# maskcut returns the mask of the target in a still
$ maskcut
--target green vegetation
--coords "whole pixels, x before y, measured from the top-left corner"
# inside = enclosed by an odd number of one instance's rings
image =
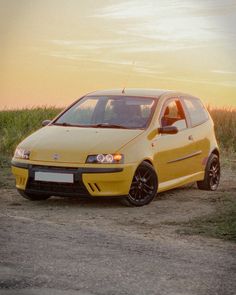
[[[13,188],[15,184],[15,180],[11,172],[11,171],[10,167],[5,167],[1,169],[0,170],[0,189],[5,188]]]
[[[219,238],[236,242],[236,203],[235,194],[234,196],[229,193],[226,193],[220,197],[217,202],[216,207],[216,212],[212,214],[208,215],[204,217],[199,217],[189,221],[188,223],[182,223],[181,226],[182,228],[176,232],[183,234],[197,234]]]
[[[37,108],[18,110],[12,110],[0,111],[0,166],[5,166],[9,164],[9,159],[11,158],[18,143],[34,131],[40,128],[43,120],[47,119],[51,119],[57,115],[61,110],[53,107],[47,108],[46,106],[41,108]]]
[[[236,109],[229,109],[225,108],[221,109],[217,109],[209,108],[209,112],[210,112],[212,117],[215,124],[215,128],[216,136],[221,147],[223,149],[228,152],[232,153],[236,152]]]
[[[51,119],[55,117],[61,110],[54,107],[41,107],[36,108],[19,110],[10,110],[0,111],[0,165],[7,165],[9,162],[9,160],[13,154],[15,148],[19,142],[34,131],[41,127],[42,121],[46,119]],[[211,114],[215,124],[216,135],[222,149],[228,153],[236,152],[236,109],[217,109],[209,108]]]

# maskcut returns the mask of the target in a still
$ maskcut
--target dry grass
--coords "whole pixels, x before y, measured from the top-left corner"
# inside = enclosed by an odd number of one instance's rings
[[[216,136],[220,145],[222,149],[230,153],[235,153],[236,151],[236,109],[226,108],[221,109],[213,108],[209,107],[209,111],[215,124],[215,128]]]
[[[216,210],[215,212],[204,217],[200,217],[192,219],[185,223],[179,223],[181,229],[176,231],[181,234],[193,235],[197,234],[226,240],[230,240],[236,242],[236,205],[235,194],[224,192],[220,197],[216,205]],[[177,225],[177,223],[174,224]]]

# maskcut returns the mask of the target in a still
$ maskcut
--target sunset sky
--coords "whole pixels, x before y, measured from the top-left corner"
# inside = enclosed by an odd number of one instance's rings
[[[48,105],[65,106],[85,93],[100,89],[104,89],[130,87],[174,89],[200,96],[205,102],[215,106],[236,106],[236,0],[123,0],[117,1],[111,0],[0,0],[0,109],[29,107],[40,105]]]

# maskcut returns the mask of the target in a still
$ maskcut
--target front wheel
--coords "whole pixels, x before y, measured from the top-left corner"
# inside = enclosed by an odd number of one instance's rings
[[[129,193],[129,195],[124,199],[126,204],[136,206],[141,206],[149,204],[153,199],[156,196],[158,184],[157,176],[155,171],[151,164],[150,164],[146,162],[142,162],[144,163],[140,164],[136,171],[134,175]]]
[[[49,196],[51,195],[42,194],[32,193],[28,193],[22,190],[18,190],[18,193],[23,197],[26,199],[33,201],[36,201],[45,200],[51,197]]]
[[[215,154],[211,154],[208,160],[205,171],[205,176],[203,181],[198,181],[197,184],[198,188],[202,190],[206,190],[215,191],[218,187],[220,180],[220,164],[219,157]]]

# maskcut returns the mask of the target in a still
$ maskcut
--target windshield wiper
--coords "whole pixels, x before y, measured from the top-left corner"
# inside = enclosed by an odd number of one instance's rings
[[[127,129],[127,127],[122,125],[115,124],[103,123],[98,123],[100,124],[91,125],[91,127],[100,128],[98,127],[105,128],[114,128]]]
[[[53,125],[62,126],[75,126],[75,125],[68,123],[64,122],[62,123],[53,123]]]
[[[126,129],[128,128],[122,125],[115,124],[103,123],[88,125],[77,125],[64,122],[60,123],[53,123],[53,125],[61,126],[65,126],[80,127],[89,127],[100,128],[98,127],[105,128],[115,128]]]

